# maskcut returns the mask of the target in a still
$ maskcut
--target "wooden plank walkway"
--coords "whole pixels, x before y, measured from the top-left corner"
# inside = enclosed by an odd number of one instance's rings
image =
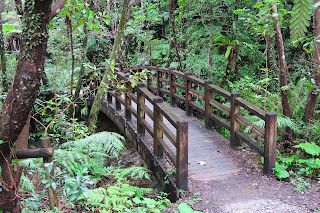
[[[206,129],[203,123],[194,117],[186,115],[185,111],[177,107],[172,107],[169,103],[165,103],[179,118],[188,122],[188,162],[189,176],[195,180],[212,180],[225,178],[231,175],[233,175],[239,172],[239,168],[237,168],[228,152],[230,148],[228,141],[215,131],[213,130]],[[164,122],[174,133],[175,129],[169,121],[164,118]],[[153,122],[146,113],[146,121],[153,127]],[[153,109],[153,105],[146,100],[145,104],[149,109]],[[164,138],[168,146],[173,148],[173,146],[166,137]],[[145,138],[150,140],[152,138],[146,130]],[[132,107],[137,110],[137,105],[132,101]],[[136,119],[132,119],[131,123],[135,126]],[[123,106],[121,111],[120,114],[124,114]],[[114,97],[112,103],[115,104]]]

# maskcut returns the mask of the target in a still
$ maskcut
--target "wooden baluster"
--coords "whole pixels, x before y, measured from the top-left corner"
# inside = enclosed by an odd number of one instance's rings
[[[162,128],[160,128],[159,122],[163,122],[163,116],[157,107],[158,103],[162,103],[163,101],[163,99],[159,96],[155,96],[157,97],[154,97],[154,134],[154,154],[159,157],[163,157],[163,149],[162,151],[160,144],[159,146],[158,138],[163,139],[163,132]]]
[[[171,106],[175,106],[176,104],[176,99],[174,97],[175,92],[176,94],[176,90],[175,86],[173,86],[174,81],[175,83],[175,76],[176,75],[172,74],[172,72],[174,69],[175,68],[171,67],[169,69],[169,73],[170,89],[170,104]]]
[[[240,97],[240,93],[236,92],[232,92],[234,93],[231,93],[231,110],[230,114],[231,124],[230,139],[230,143],[231,147],[233,147],[240,146],[240,142],[239,138],[236,137],[236,131],[240,130],[240,122],[236,120],[236,115],[239,114],[240,114],[240,105],[236,104],[236,101],[235,101],[237,97]]]
[[[138,88],[144,87],[146,86],[142,83],[140,81],[137,85],[138,89],[137,87],[137,131],[140,135],[144,135],[145,133],[145,129],[142,124],[142,119],[145,119],[145,113],[141,107],[143,105],[145,105],[145,98],[142,94],[140,89]]]
[[[116,111],[121,111],[121,102],[119,100],[120,96],[121,98],[121,93],[118,91],[115,92],[115,97]]]
[[[131,106],[131,102],[132,102],[130,97],[128,93],[130,93],[132,91],[131,82],[127,82],[125,83],[127,90],[127,92],[125,92],[125,118],[129,121],[131,121],[131,113],[129,109],[129,106]],[[129,74],[126,74],[126,81],[129,77]]]
[[[135,72],[141,73],[142,71],[142,66],[140,63],[137,67],[137,71]],[[139,75],[139,82],[141,82],[141,75]]]
[[[192,96],[189,91],[190,91],[190,90],[192,86],[192,82],[188,80],[188,76],[192,75],[192,73],[190,72],[186,72],[185,75],[185,107],[186,113],[189,117],[193,112],[193,110],[191,106],[190,107],[190,102],[192,102]]]
[[[214,126],[214,121],[210,118],[210,114],[213,113],[213,107],[210,103],[210,100],[213,99],[213,93],[210,89],[208,85],[211,84],[212,84],[212,80],[206,80],[205,83],[205,124],[206,128],[210,128]]]
[[[176,162],[177,176],[176,180],[177,186],[179,189],[186,190],[188,189],[188,122],[181,120],[177,122],[177,136],[176,140],[177,146],[177,153],[176,158],[177,156]]]
[[[153,93],[153,90],[152,92],[150,87],[152,86],[151,71],[148,71],[147,74],[147,89]],[[152,65],[148,63],[146,66],[150,66]]]
[[[276,154],[276,150],[277,130],[277,114],[273,112],[268,112],[266,113],[265,124],[265,133],[264,152],[264,173],[269,175],[272,173],[272,169],[275,168]]]
[[[112,98],[111,91],[108,91],[107,96],[107,101],[110,105],[112,102]]]
[[[160,91],[160,90],[162,87],[162,82],[160,80],[162,77],[162,72],[160,71],[161,65],[157,65],[156,68],[157,84],[157,96],[163,97],[163,95]]]
[[[49,205],[51,210],[52,210],[56,207],[58,207],[57,191],[52,188],[52,186],[49,186],[48,189]],[[46,136],[42,136],[41,138],[40,136],[40,144],[41,148],[51,148],[50,137]],[[44,166],[44,167],[47,172],[45,175],[45,177],[49,182],[54,175],[54,168],[52,165],[52,169],[49,173],[48,166]],[[53,160],[52,157],[44,157],[43,160],[44,164],[51,164]]]

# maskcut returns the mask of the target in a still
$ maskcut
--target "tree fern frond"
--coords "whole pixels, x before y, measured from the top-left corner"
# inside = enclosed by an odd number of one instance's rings
[[[298,40],[303,37],[304,37],[308,27],[310,26],[311,15],[312,9],[312,1],[310,0],[294,0],[294,5],[292,9],[293,13],[291,17],[290,29],[291,39],[294,41]]]

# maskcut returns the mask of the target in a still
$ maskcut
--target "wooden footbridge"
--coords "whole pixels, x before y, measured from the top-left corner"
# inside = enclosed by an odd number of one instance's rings
[[[117,74],[119,80],[123,81],[126,87],[125,92],[108,92],[106,100],[102,103],[101,111],[111,119],[134,145],[164,190],[169,193],[169,199],[176,200],[179,196],[180,189],[187,190],[188,186],[188,178],[200,180],[211,180],[229,176],[237,173],[238,169],[227,151],[229,146],[234,147],[239,146],[241,141],[246,143],[262,156],[264,157],[264,173],[270,174],[275,165],[276,151],[277,115],[272,112],[265,112],[245,100],[236,92],[231,93],[215,85],[209,80],[202,80],[193,76],[190,72],[183,73],[171,68],[167,69],[160,66],[153,66],[147,65],[120,70]],[[218,125],[230,132],[230,143],[226,143],[223,137],[212,129]],[[143,71],[147,73],[147,80],[139,82],[132,89],[132,77]],[[263,129],[249,121],[247,116],[255,116],[255,120],[263,120],[265,124]],[[248,130],[256,133],[258,140],[251,139],[247,134]],[[199,121],[193,114],[201,115],[204,119],[205,124]]]

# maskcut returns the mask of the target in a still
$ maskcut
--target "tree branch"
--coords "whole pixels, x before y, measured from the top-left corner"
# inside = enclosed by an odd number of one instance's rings
[[[55,17],[62,9],[64,6],[66,2],[66,0],[57,0],[51,8],[51,12],[49,18],[51,19]]]

